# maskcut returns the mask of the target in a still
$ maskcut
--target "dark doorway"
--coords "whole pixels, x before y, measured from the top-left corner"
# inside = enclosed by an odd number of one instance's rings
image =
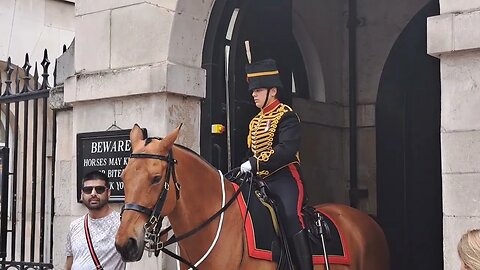
[[[292,77],[298,82],[295,86],[295,95],[308,97],[308,86],[302,57],[292,33],[292,9],[290,0],[264,0],[260,1],[246,0],[218,0],[214,5],[206,36],[203,57],[203,66],[207,71],[207,96],[202,105],[201,144],[201,154],[215,166],[220,169],[225,171],[240,164],[247,154],[246,141],[249,120],[258,112],[247,89],[245,66],[247,62],[244,41],[249,39],[252,55],[252,62],[267,58],[274,58],[277,62],[284,87],[281,91],[280,98],[283,103],[291,104],[292,98]],[[211,134],[211,124],[218,124],[226,126],[226,132],[221,134]]]
[[[439,14],[438,1],[432,1],[413,18],[396,41],[385,64],[380,83],[376,106],[377,172],[378,217],[386,233],[390,248],[393,270],[416,269],[443,269],[442,236],[442,191],[440,141],[440,79],[439,60],[426,54],[426,17]]]

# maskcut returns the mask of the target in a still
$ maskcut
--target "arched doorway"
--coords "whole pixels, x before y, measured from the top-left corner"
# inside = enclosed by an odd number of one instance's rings
[[[411,20],[395,43],[385,64],[380,82],[376,104],[377,174],[378,217],[389,241],[392,260],[392,270],[412,269],[443,269],[442,240],[442,194],[440,140],[440,79],[439,60],[426,55],[426,18],[439,13],[438,1],[433,1],[426,6]]]
[[[284,86],[280,98],[284,103],[291,104],[293,95],[308,98],[309,93],[303,59],[292,32],[292,8],[290,0],[257,2],[249,1],[223,0],[215,3],[207,32],[204,50],[202,67],[207,70],[207,96],[202,105],[201,153],[217,167],[223,170],[239,165],[246,156],[247,150],[245,141],[249,120],[259,111],[254,105],[248,92],[244,69],[246,62],[244,40],[250,40],[253,61],[269,58],[276,58]],[[206,136],[211,133],[209,123],[220,123],[227,127],[226,134]]]
[[[345,161],[348,156],[344,154],[347,148],[344,139],[348,131],[344,113],[346,106],[344,97],[347,53],[342,49],[346,47],[344,16],[345,1],[315,2],[304,0],[298,1],[284,0],[280,1],[226,0],[217,0],[213,6],[203,48],[202,66],[206,71],[206,98],[202,100],[201,141],[201,154],[215,166],[223,170],[239,165],[246,155],[246,137],[248,120],[259,111],[253,104],[247,89],[244,68],[246,61],[244,41],[249,39],[254,61],[269,57],[277,59],[285,88],[282,98],[283,102],[292,105],[302,120],[302,145],[300,150],[302,163],[303,179],[306,185],[310,203],[335,202],[349,204],[348,181],[348,165]],[[218,124],[226,126],[227,133],[219,134],[211,134],[211,124]]]

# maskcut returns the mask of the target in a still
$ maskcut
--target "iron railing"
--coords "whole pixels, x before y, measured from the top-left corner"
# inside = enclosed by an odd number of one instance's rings
[[[53,228],[54,206],[54,169],[55,133],[56,113],[47,106],[50,88],[48,71],[50,64],[46,49],[41,64],[42,70],[40,76],[36,63],[33,76],[29,75],[31,67],[27,53],[22,67],[14,66],[9,57],[4,72],[6,79],[2,82],[2,72],[0,72],[0,121],[3,125],[4,139],[4,145],[0,152],[2,156],[0,202],[0,269],[53,269]]]

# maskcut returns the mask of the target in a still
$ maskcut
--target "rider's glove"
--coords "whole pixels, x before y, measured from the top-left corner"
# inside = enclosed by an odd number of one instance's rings
[[[240,167],[240,171],[243,173],[250,172],[252,168],[250,161],[249,162],[248,160],[243,163],[242,163]]]

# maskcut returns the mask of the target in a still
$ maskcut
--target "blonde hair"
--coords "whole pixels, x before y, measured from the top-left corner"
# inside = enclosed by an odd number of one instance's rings
[[[474,270],[480,270],[480,229],[475,229],[469,231],[462,236],[458,244],[457,248],[459,256],[461,260],[469,269]]]

